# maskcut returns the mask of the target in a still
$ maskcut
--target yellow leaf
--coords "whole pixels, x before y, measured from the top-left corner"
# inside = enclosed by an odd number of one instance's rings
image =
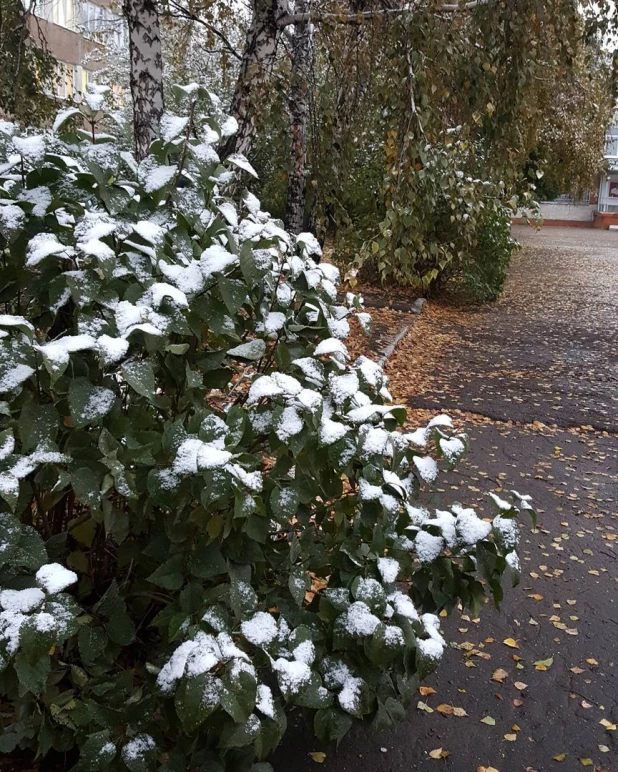
[[[553,760],[560,762],[564,761],[567,755],[567,754],[563,752],[564,753],[560,753],[553,756]]]
[[[503,641],[503,643],[507,646],[513,648],[519,649],[519,646],[516,640],[512,638],[508,638]]]
[[[580,758],[580,762],[582,766],[591,766],[593,765],[593,761],[589,758]]]
[[[429,756],[434,759],[438,759],[442,758],[442,754],[443,750],[441,747],[430,751],[429,752]]]
[[[514,681],[514,685],[518,690],[522,691],[526,689],[528,685],[520,681],[516,681],[515,683]]]
[[[444,609],[439,612],[439,616],[443,618],[445,618],[448,616],[448,612]]]
[[[502,668],[498,668],[493,674],[491,680],[499,683],[503,683],[508,676],[508,672]]]
[[[520,731],[520,729],[519,725],[515,724],[513,724],[511,728],[514,732]]]
[[[599,664],[594,658],[589,658],[585,661],[590,665],[595,666]]]
[[[543,660],[536,661],[534,664],[536,670],[543,671],[547,670],[553,663],[553,656]]]
[[[543,596],[537,593],[533,594],[529,594],[528,596],[536,601],[540,601],[543,600]]]
[[[437,706],[436,711],[444,715],[452,715],[454,711],[454,707],[448,704],[441,704]]]
[[[326,754],[323,752],[310,752],[309,754],[312,759],[317,763],[324,763],[324,762],[326,758]]]
[[[487,716],[482,719],[481,718],[481,722],[491,726],[494,726],[496,722],[494,718],[490,716]]]
[[[478,766],[476,772],[499,772],[497,769],[491,766],[487,767],[482,766]]]
[[[584,672],[586,672],[581,668],[576,666],[571,668],[570,667],[570,671],[576,674],[580,674]]]
[[[417,705],[417,708],[426,712],[430,714],[434,712],[434,709],[429,706],[425,703],[421,701],[419,701]]]
[[[608,746],[601,744],[599,744],[598,747],[599,751],[603,753],[608,753],[610,750]]]
[[[422,696],[426,696],[437,693],[435,689],[431,687],[421,686],[420,688],[419,686],[419,691]]]
[[[599,723],[603,726],[604,726],[607,731],[615,731],[617,727],[617,725],[613,723],[606,719],[601,719]]]
[[[507,741],[512,742],[516,741],[517,737],[518,736],[514,733],[508,733],[504,735],[504,739]]]
[[[468,715],[464,708],[459,707],[454,707],[453,712],[454,715],[458,717],[467,717]]]

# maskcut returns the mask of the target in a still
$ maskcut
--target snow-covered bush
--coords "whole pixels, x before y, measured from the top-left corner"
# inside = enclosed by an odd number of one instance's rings
[[[494,498],[499,514],[491,524],[462,506],[431,512],[423,505],[438,474],[437,457],[452,465],[466,451],[466,437],[454,433],[445,415],[414,431],[405,430],[406,409],[392,405],[382,370],[366,357],[350,363],[344,340],[352,313],[366,324],[359,297],[337,298],[337,269],[315,261],[320,249],[312,235],[289,236],[247,192],[229,200],[230,182],[253,169],[240,155],[220,162],[214,146],[235,124],[220,111],[216,98],[196,87],[177,88],[178,115],[166,115],[150,155],[140,164],[110,136],[91,130],[62,135],[73,109],[63,112],[50,135],[21,136],[15,127],[0,123],[0,271],[4,314],[0,315],[0,629],[0,689],[4,696],[2,753],[18,747],[75,752],[81,769],[249,770],[278,744],[286,728],[286,710],[295,705],[311,711],[319,737],[339,740],[355,718],[373,717],[380,728],[401,716],[422,676],[438,664],[444,645],[437,613],[461,603],[478,613],[488,588],[499,601],[501,574],[517,567],[518,510],[531,508],[526,497]],[[95,90],[83,107],[95,124],[104,112]]]

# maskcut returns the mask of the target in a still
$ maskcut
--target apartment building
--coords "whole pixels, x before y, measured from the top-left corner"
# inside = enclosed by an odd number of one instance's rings
[[[100,65],[100,56],[104,48],[115,46],[121,48],[127,45],[128,34],[124,20],[118,10],[118,3],[113,0],[34,0],[33,7],[34,14],[30,20],[31,34],[36,44],[46,47],[58,62],[58,75],[56,94],[60,99],[79,96],[85,88],[91,75]],[[24,0],[25,4],[29,6],[29,0]]]

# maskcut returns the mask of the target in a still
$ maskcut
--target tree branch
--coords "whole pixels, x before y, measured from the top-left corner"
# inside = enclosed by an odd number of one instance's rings
[[[242,62],[242,57],[223,33],[204,19],[178,3],[174,0],[170,0],[170,4],[180,13],[176,14],[169,13],[171,16],[184,18],[199,23],[216,36],[223,42],[225,49],[237,59]]]
[[[277,21],[279,27],[284,28],[290,25],[306,22],[318,23],[326,21],[339,24],[360,24],[367,20],[392,15],[396,15],[414,12],[419,8],[416,3],[407,3],[403,6],[398,8],[384,8],[347,14],[343,13],[328,13],[317,11],[311,11],[304,13],[287,13],[280,16]],[[489,0],[472,0],[462,4],[452,4],[446,3],[435,8],[435,13],[455,13],[461,10],[465,11],[473,9],[481,5],[488,4]]]

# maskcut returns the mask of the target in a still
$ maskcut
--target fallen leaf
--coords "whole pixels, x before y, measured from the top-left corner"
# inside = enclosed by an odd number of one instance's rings
[[[593,765],[593,761],[589,758],[580,758],[580,762],[582,766],[591,766]]]
[[[540,671],[544,671],[548,669],[553,663],[553,656],[543,660],[536,661],[534,664],[536,670]]]
[[[519,646],[516,640],[512,638],[508,638],[503,641],[503,643],[507,646],[513,648],[519,649]]]
[[[417,708],[424,711],[428,713],[433,713],[434,709],[429,706],[425,703],[421,701],[420,700],[417,704]]]
[[[481,723],[484,723],[491,726],[494,726],[496,722],[494,718],[490,716],[487,716],[481,719]]]
[[[453,710],[453,714],[457,717],[467,717],[468,715],[464,708],[459,707],[454,707]]]
[[[599,751],[603,753],[608,753],[610,750],[608,746],[601,744],[599,744],[598,747]]]
[[[576,674],[580,674],[584,672],[586,672],[581,668],[576,666],[571,668],[570,667],[570,671]]]
[[[437,693],[435,689],[431,687],[421,686],[420,688],[419,686],[419,691],[422,696],[426,696]]]
[[[326,758],[326,754],[323,752],[310,752],[309,754],[312,759],[317,763],[324,763],[324,762]]]
[[[492,675],[491,680],[499,683],[503,683],[508,676],[508,672],[502,668],[498,668]]]
[[[520,707],[523,705],[523,701],[519,699],[514,699],[513,701],[513,705],[516,707]]]
[[[478,766],[476,772],[499,772],[497,769],[491,766],[487,767],[482,766]]]
[[[514,733],[508,733],[504,735],[504,739],[507,741],[512,742],[516,741],[517,737],[518,736]]]
[[[448,704],[439,704],[435,710],[440,713],[444,715],[452,715],[454,711],[454,707]]]
[[[543,596],[537,593],[533,594],[529,594],[528,596],[536,601],[540,601],[543,600]]]
[[[585,709],[588,709],[593,707],[593,705],[587,701],[586,700],[582,700],[581,702],[581,706]]]
[[[520,731],[520,729],[519,725],[515,724],[513,724],[511,728],[512,731],[515,732]]]
[[[514,685],[518,690],[522,691],[526,689],[528,685],[520,681],[516,681],[515,683],[514,681]]]
[[[564,761],[567,755],[567,754],[563,752],[564,753],[560,753],[553,756],[553,760],[560,762]]]
[[[429,752],[429,756],[434,759],[447,758],[451,753],[447,751],[440,747]]]
[[[595,666],[599,664],[597,660],[593,658],[589,658],[585,661],[590,665]]]
[[[615,731],[617,727],[617,725],[604,718],[605,719],[601,719],[599,723],[603,726],[604,726],[607,731]]]

